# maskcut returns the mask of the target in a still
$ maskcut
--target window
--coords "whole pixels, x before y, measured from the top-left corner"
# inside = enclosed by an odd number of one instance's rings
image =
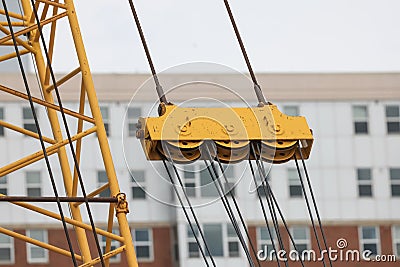
[[[188,254],[189,258],[198,258],[200,255],[200,251],[198,245],[196,241],[196,236],[200,241],[200,236],[198,227],[197,226],[192,224],[193,230],[192,229],[188,224],[187,227],[187,234],[188,250]],[[194,231],[194,235],[193,233]]]
[[[311,249],[310,248],[310,237],[309,228],[305,226],[293,226],[295,227],[291,227],[290,231],[294,240],[294,242],[296,245],[296,249],[298,253],[299,256],[301,256],[303,252],[303,251]],[[293,249],[294,249],[293,244],[291,244],[292,248]]]
[[[106,171],[97,171],[97,179],[98,187],[100,187],[109,182],[108,179],[108,177]],[[110,189],[108,188],[104,190],[98,195],[101,197],[110,197],[111,195]]]
[[[266,226],[258,227],[257,228],[257,238],[258,250],[262,250],[268,254],[262,256],[267,258],[266,259],[270,260],[274,259],[270,256],[274,255],[274,254],[270,252],[274,251],[274,245],[276,250],[280,250],[277,241],[277,237],[276,232],[274,226],[269,225],[269,230]]]
[[[367,250],[371,251],[372,255],[378,255],[380,251],[379,244],[379,227],[371,226],[362,226],[359,228],[360,242],[360,248],[363,252]]]
[[[4,177],[0,177],[0,194],[7,195],[8,193],[8,183],[7,176],[2,176]]]
[[[4,120],[4,108],[0,107],[0,120]],[[0,126],[0,136],[4,136],[4,127],[2,126]]]
[[[394,196],[400,196],[400,168],[390,168],[390,172],[391,188],[391,195]]]
[[[49,259],[48,252],[49,251],[45,249],[35,245],[28,243],[27,244],[27,251],[28,263],[47,263]],[[47,243],[48,241],[48,234],[46,230],[27,230],[27,231],[26,235],[31,238],[35,239],[42,242]]]
[[[264,178],[261,178],[261,175],[259,171],[257,170],[255,170],[256,182],[257,184],[255,185],[257,190],[256,196],[257,198],[259,194],[261,197],[265,197],[268,192],[268,187],[265,181],[263,184]],[[268,171],[266,179],[269,184],[270,188],[271,186],[271,175]]]
[[[42,195],[41,188],[41,178],[40,171],[27,171],[25,174],[26,182],[27,196],[36,197],[40,196]]]
[[[137,107],[129,107],[127,112],[128,130],[128,136],[136,136],[136,132],[138,119],[140,117],[141,113],[141,108]]]
[[[283,107],[284,112],[283,113],[289,116],[299,116],[299,107],[294,105],[288,105]]]
[[[207,242],[208,247],[210,252],[212,256],[220,257],[224,256],[223,249],[222,224],[204,224],[203,227],[205,242]],[[207,250],[205,255],[209,256]]]
[[[196,195],[196,176],[197,176],[195,172],[196,170],[195,165],[184,165],[184,172],[185,190],[186,192],[189,197],[195,197]]]
[[[106,249],[106,237],[102,235],[99,235],[99,239],[101,248],[102,248],[102,252],[105,253]],[[111,239],[111,246],[110,251],[114,250],[119,247],[120,247],[120,243],[117,240]],[[121,254],[117,254],[110,258],[110,263],[115,263],[120,262],[121,256]],[[112,229],[112,233],[118,235],[119,235],[119,230],[117,229]]]
[[[132,170],[131,173],[131,178],[132,198],[135,199],[144,199],[146,198],[145,187],[145,171],[141,170]]]
[[[372,180],[371,169],[367,168],[360,168],[358,169],[357,170],[358,189],[358,193],[360,197],[370,197],[373,195],[372,192]]]
[[[396,133],[400,133],[400,106],[396,105],[390,105],[386,106],[386,115],[387,129],[387,133],[391,134]]]
[[[100,109],[104,125],[107,136],[111,135],[110,134],[109,123],[109,108],[104,106],[100,107]]]
[[[219,182],[214,182],[213,178],[211,177],[208,168],[203,164],[191,164],[187,165],[184,165],[184,171],[183,175],[185,183],[185,188],[186,192],[189,197],[194,197],[198,196],[205,197],[218,197],[219,195],[217,189],[217,185],[219,189]],[[223,176],[217,163],[215,166],[218,172],[218,177],[213,177],[219,179],[223,187],[224,193],[226,194],[230,191],[235,195],[234,187],[235,183],[234,166],[232,165],[222,164],[225,176]],[[225,177],[227,178],[228,182],[225,181]]]
[[[235,197],[235,176],[234,165],[226,164],[222,164],[223,173],[224,175],[221,174],[219,179],[224,185],[224,193],[228,195],[226,196],[230,196],[230,191]],[[225,177],[226,178],[228,182],[225,181]]]
[[[393,250],[394,254],[398,257],[400,257],[400,225],[397,225],[392,227],[392,232],[393,244],[394,248]]]
[[[218,182],[214,182],[212,177],[208,169],[205,165],[200,165],[199,171],[200,177],[200,191],[201,197],[218,197],[219,195],[217,190]],[[212,166],[208,167],[211,168],[211,167]]]
[[[291,168],[290,168],[286,171],[288,171],[289,192],[290,197],[302,197],[303,195],[303,193],[300,179],[298,173],[297,169]]]
[[[30,131],[37,133],[38,132],[33,115],[32,111],[30,107],[24,107],[23,110],[23,128]],[[36,116],[38,116],[38,113],[36,109],[35,110]]]
[[[200,227],[202,227],[203,234],[207,243],[208,248],[212,256],[217,257],[229,256],[230,257],[240,257],[239,244],[239,240],[235,231],[233,227],[230,223],[226,224],[216,223],[210,223],[208,224],[204,224]],[[199,241],[204,252],[209,256],[204,244],[203,240],[201,238],[200,232],[197,226],[193,224],[194,235],[192,230],[188,224],[187,227],[187,233],[188,255],[189,258],[196,258],[200,257],[200,253],[199,246],[196,241],[196,236]]]
[[[234,228],[231,224],[227,224],[227,235],[228,249],[229,257],[239,257],[239,244],[238,237]]]
[[[133,230],[133,236],[136,253],[138,260],[152,260],[153,258],[153,249],[152,230],[150,229],[144,228],[142,229],[137,229]]]
[[[354,130],[355,134],[368,134],[368,110],[367,106],[363,105],[355,105],[357,106],[353,106],[353,112]]]
[[[0,264],[10,264],[14,263],[14,245],[13,238],[10,238],[12,237],[0,233]]]

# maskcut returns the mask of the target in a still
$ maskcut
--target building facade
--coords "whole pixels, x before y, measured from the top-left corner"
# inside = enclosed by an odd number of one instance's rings
[[[283,113],[293,116],[305,116],[315,139],[310,159],[306,161],[323,225],[328,246],[337,251],[333,264],[339,266],[394,266],[394,261],[400,261],[400,163],[398,153],[400,146],[400,74],[392,73],[370,74],[259,74],[258,78],[268,100],[277,105]],[[128,216],[140,266],[205,266],[199,250],[161,162],[147,162],[139,141],[135,137],[137,119],[141,116],[157,116],[157,99],[153,86],[146,75],[98,74],[94,79],[121,189],[127,194],[131,211]],[[185,185],[186,191],[192,203],[217,266],[248,266],[248,261],[215,189],[207,185],[210,179],[200,161],[192,164],[177,166]],[[195,81],[208,82],[202,84],[194,83],[169,93],[169,101],[177,104],[207,106],[228,105],[232,106],[257,105],[250,81],[235,74],[172,74],[161,77],[164,88],[169,88]],[[284,164],[270,166],[269,180],[298,250],[319,250],[309,218],[295,164],[291,161]],[[258,250],[272,247],[248,165],[244,162],[228,166],[226,174],[247,224],[250,237]],[[0,202],[0,225],[46,242],[67,245],[60,225],[49,219]],[[42,249],[0,234],[0,266],[54,266],[58,264],[69,267],[71,260],[67,257],[55,256]],[[44,165],[39,163],[0,179],[0,193],[7,195],[48,196],[52,194],[49,178]],[[20,135],[0,126],[0,166],[41,149],[38,145]],[[22,127],[29,129],[34,125],[26,104],[0,92],[0,121],[19,121]],[[103,183],[105,174],[93,148],[90,144],[82,149],[82,171],[88,191]],[[80,89],[78,79],[70,81],[61,95],[66,106],[76,110],[78,106],[72,93]],[[1,79],[10,88],[23,88],[17,74],[1,74]],[[106,227],[107,217],[101,208],[93,204],[93,211],[99,218],[104,213],[104,221],[97,221],[98,226]],[[39,118],[44,131],[50,131],[45,115],[46,110],[38,109]],[[286,248],[293,249],[281,220],[282,241]],[[360,260],[339,258],[348,251],[359,251]],[[124,266],[125,257],[117,256],[111,259],[111,266]],[[305,259],[305,266],[322,266],[318,259]],[[275,258],[261,260],[262,266],[277,265]],[[366,250],[372,251],[369,262],[361,258],[361,253]],[[55,177],[62,175],[57,162],[53,161]],[[289,258],[290,266],[302,266],[298,260]],[[209,83],[222,85],[230,91],[218,90]],[[46,209],[57,211],[54,204],[43,204]],[[36,77],[29,76],[32,87]],[[89,241],[94,245],[93,237],[88,233]],[[338,240],[344,241],[345,246],[339,245]],[[105,241],[100,239],[101,245],[105,247]]]

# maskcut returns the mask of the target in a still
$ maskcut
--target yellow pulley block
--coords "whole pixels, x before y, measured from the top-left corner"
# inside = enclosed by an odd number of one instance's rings
[[[291,160],[295,154],[300,158],[298,150],[299,145],[304,159],[309,157],[313,141],[312,133],[304,117],[298,116],[288,116],[280,112],[276,106],[272,104],[255,107],[213,108],[194,108],[180,107],[170,104],[166,105],[162,103],[160,107],[160,117],[139,118],[137,136],[140,140],[148,160],[159,160],[163,158],[170,159],[178,163],[189,163],[201,159],[207,159],[202,154],[200,148],[205,141],[212,141],[216,148],[214,157],[218,157],[222,163],[234,163],[249,159],[259,158],[268,162],[281,163]]]

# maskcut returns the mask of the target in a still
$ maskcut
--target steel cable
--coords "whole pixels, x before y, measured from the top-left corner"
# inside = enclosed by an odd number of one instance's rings
[[[236,210],[239,216],[241,223],[249,242],[250,246],[255,258],[256,258],[259,267],[261,265],[260,262],[260,260],[258,259],[256,250],[248,231],[247,226],[241,213],[240,208],[236,200],[235,194],[231,191],[233,190],[228,190],[229,195],[231,198],[234,204]],[[219,158],[217,157],[215,157],[220,168],[222,174],[224,178],[225,183],[229,184],[228,183],[228,179],[227,178],[221,162]]]
[[[256,176],[252,165],[251,160],[248,160],[253,179],[256,185],[256,189],[258,198],[259,200],[263,215],[266,225],[267,230],[269,235],[272,246],[275,252],[277,252],[278,251],[276,247],[274,239],[269,225],[267,216],[264,204],[262,200],[262,198],[257,186]],[[276,258],[278,267],[280,267],[279,259],[278,258],[277,253],[274,253],[275,257]],[[260,186],[264,187],[263,182],[262,182]],[[276,231],[275,227],[275,223],[274,226],[275,231]],[[266,196],[266,191],[265,194]]]
[[[206,158],[208,159],[210,164],[208,165],[206,160],[204,160],[205,164],[214,183],[216,187],[218,193],[221,199],[222,203],[233,226],[241,244],[250,265],[250,266],[254,267],[254,263],[252,259],[249,251],[246,244],[235,217],[232,209],[230,205],[229,201],[224,193],[224,189],[223,186],[218,178],[218,173],[213,162],[213,160],[207,144],[205,144],[205,148],[203,149],[206,154]]]
[[[304,183],[300,168],[298,162],[296,155],[295,153],[293,156],[293,158],[294,158],[298,174],[301,185],[302,191],[304,195],[305,200],[308,213],[309,213],[310,219],[315,237],[316,239],[318,248],[320,252],[320,254],[322,250],[314,221],[308,197],[307,192],[306,192]],[[323,255],[322,254],[323,258],[322,262],[324,267],[326,266],[325,263],[325,256]]]
[[[328,251],[328,247],[324,231],[321,220],[316,201],[312,187],[308,172],[301,149],[300,148],[300,142],[298,148],[298,150],[302,162],[303,168],[305,172],[305,175],[308,186],[312,200],[313,204],[316,214],[320,230],[323,240],[324,246],[326,251]],[[332,262],[331,257],[328,256],[329,263],[331,267],[333,266]]]
[[[229,4],[228,0],[224,0],[224,2],[230,21],[235,33],[238,42],[243,56],[247,66],[250,75],[254,85],[254,90],[258,100],[260,103],[267,104],[267,101],[266,101],[260,86],[257,81],[255,74],[253,70],[248,56],[243,42],[239,31],[232,12]]]
[[[294,248],[294,249],[298,251],[296,244],[292,235],[290,232],[289,228],[285,219],[282,211],[280,208],[276,198],[270,186],[268,181],[264,180],[266,186],[266,190],[265,191],[267,200],[268,202],[268,197],[275,206],[278,212],[286,231],[292,244]],[[261,174],[262,172],[262,177],[266,177],[266,174],[265,169],[262,162],[257,159],[256,158],[256,163],[260,172]],[[302,266],[305,267],[302,257],[299,257],[299,260]]]
[[[189,208],[194,219],[200,235],[204,243],[204,244],[206,251],[210,257],[210,261],[211,260],[214,267],[216,267],[216,264],[214,259],[211,253],[200,224],[196,214],[191,203],[190,199],[185,190],[185,187],[178,171],[174,163],[171,159],[171,154],[169,149],[166,149],[167,154],[168,158],[164,156],[162,159],[168,161],[171,165],[173,169],[179,184],[182,189],[185,199],[188,204]],[[196,237],[196,241],[197,243],[200,248],[202,243],[198,242],[197,242],[198,240]],[[191,224],[189,217],[187,217],[188,223]],[[194,234],[195,236],[195,233],[192,228],[193,235]],[[169,173],[169,170],[167,169],[167,173]],[[166,164],[163,165],[167,168]],[[185,211],[184,205],[183,207],[184,211]],[[207,260],[205,264],[208,264]],[[170,179],[172,178],[171,176]],[[179,194],[178,197],[179,199]]]
[[[165,158],[162,159],[162,160],[167,173],[171,183],[178,198],[180,204],[185,216],[191,230],[193,234],[200,251],[201,254],[206,265],[207,266],[209,266],[206,256],[199,240],[197,236],[191,221],[189,215],[186,210],[185,206],[176,186],[176,185],[168,167],[166,163]],[[197,219],[196,221],[196,225],[199,231],[201,231],[201,227],[199,225]],[[183,192],[185,195],[185,197],[188,197],[186,193],[183,188]],[[190,203],[189,202],[189,205],[192,211],[192,207]],[[213,262],[213,266],[215,266],[215,262]]]
[[[285,250],[285,249],[279,226],[277,214],[276,213],[275,206],[268,193],[268,190],[266,190],[267,185],[269,188],[269,184],[268,177],[265,171],[266,170],[262,171],[259,160],[256,156],[256,162],[258,172],[261,179],[261,183],[262,189],[266,198],[267,205],[272,219],[273,225],[278,241],[279,246],[281,250]],[[255,179],[255,173],[252,165],[250,161],[250,169],[252,173],[254,181]],[[251,149],[255,156],[256,155],[254,146],[252,144]],[[285,261],[285,266],[288,267],[288,263],[289,262]]]

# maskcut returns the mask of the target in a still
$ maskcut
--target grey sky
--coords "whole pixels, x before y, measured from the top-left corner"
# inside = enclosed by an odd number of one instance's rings
[[[231,5],[254,68],[257,72],[307,72],[312,71],[325,72],[338,71],[400,71],[400,0],[282,0],[278,1],[264,0],[231,0]],[[224,8],[222,0],[204,0],[200,1],[186,0],[135,0],[136,5],[157,69],[161,70],[181,63],[195,61],[209,61],[227,65],[241,71],[246,71],[244,62]],[[130,11],[127,0],[76,0],[75,2],[90,62],[93,72],[148,72],[148,67]],[[66,57],[58,59],[58,71],[68,71],[77,66]],[[67,45],[59,42],[61,49],[66,49]],[[74,52],[68,49],[64,55]]]

